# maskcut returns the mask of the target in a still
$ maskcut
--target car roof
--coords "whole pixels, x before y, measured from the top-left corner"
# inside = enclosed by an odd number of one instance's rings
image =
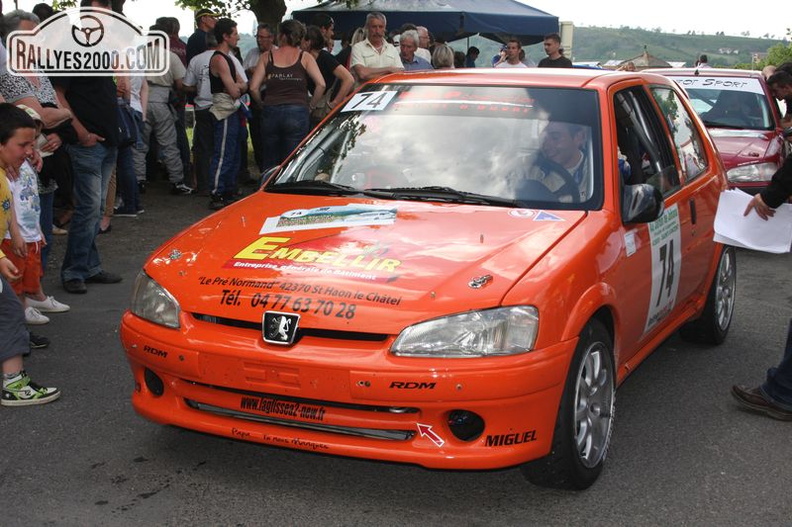
[[[717,68],[655,68],[644,70],[644,72],[656,73],[662,75],[685,76],[727,77],[740,77],[759,78],[764,81],[764,77],[760,71],[756,70],[730,69]]]
[[[613,84],[629,79],[641,78],[648,82],[666,84],[673,84],[668,78],[654,73],[632,72],[605,70],[568,68],[563,69],[551,68],[546,69],[534,68],[517,69],[505,68],[472,68],[468,69],[457,69],[399,73],[387,75],[372,82],[378,84],[398,83],[402,84],[445,85],[484,85],[523,86],[604,89]]]

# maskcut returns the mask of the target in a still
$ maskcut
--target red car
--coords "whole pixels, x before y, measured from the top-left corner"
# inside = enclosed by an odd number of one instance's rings
[[[704,68],[652,70],[673,79],[685,89],[696,112],[700,115],[714,140],[725,166],[730,186],[754,194],[765,188],[775,171],[780,167],[789,151],[789,145],[784,139],[780,122],[782,117],[777,103],[760,71]]]

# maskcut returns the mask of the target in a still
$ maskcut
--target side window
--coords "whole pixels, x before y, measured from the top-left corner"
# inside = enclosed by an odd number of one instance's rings
[[[646,92],[640,87],[634,87],[615,93],[614,98],[614,106],[616,118],[617,141],[619,152],[622,176],[626,184],[649,184],[659,189],[664,196],[668,196],[680,188],[680,182],[673,152],[660,118]]]
[[[679,163],[686,181],[691,181],[703,172],[708,163],[700,134],[688,112],[674,91],[664,87],[652,87],[651,93],[663,113],[674,140]]]

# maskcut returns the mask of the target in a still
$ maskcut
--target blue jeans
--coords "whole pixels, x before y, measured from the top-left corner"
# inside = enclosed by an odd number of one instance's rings
[[[199,192],[209,190],[210,188],[210,168],[214,147],[214,124],[216,120],[211,114],[208,109],[195,110],[195,125],[193,131],[193,150],[196,181],[196,188]]]
[[[117,158],[117,184],[123,203],[121,210],[125,212],[135,214],[140,208],[139,191],[134,162],[133,152],[134,146],[119,147]]]
[[[241,128],[241,124],[239,112],[235,112],[222,121],[212,117],[214,124],[214,149],[210,165],[209,184],[211,193],[217,195],[229,195],[234,192],[240,161],[240,152],[239,139]]]
[[[102,271],[98,250],[95,242],[104,208],[105,199],[112,170],[116,164],[117,150],[116,146],[106,147],[101,142],[89,148],[79,145],[69,145],[68,150],[74,173],[74,196],[76,203],[69,230],[66,252],[61,269],[61,281],[77,279],[84,280]]]
[[[134,150],[144,148],[143,139],[144,124],[142,118],[142,113],[133,109],[133,114],[138,131],[138,140],[136,144],[118,149],[117,160],[117,183],[120,195],[123,201],[123,212],[134,213],[142,209],[139,197],[138,178],[135,170],[134,157]]]
[[[259,175],[264,172],[267,167],[264,166],[264,150],[261,127],[262,123],[262,110],[255,105],[250,105],[251,117],[248,121],[250,138],[253,149],[255,161],[259,171]]]
[[[770,368],[767,373],[767,380],[761,387],[761,391],[775,403],[786,410],[792,411],[792,320],[790,320],[786,345],[783,358],[778,366]]]
[[[309,110],[307,106],[297,105],[277,105],[273,106],[263,106],[261,130],[263,140],[265,161],[265,170],[282,162],[297,146],[303,140],[310,130]]]
[[[54,192],[39,193],[40,205],[41,209],[39,221],[40,226],[46,245],[40,249],[42,270],[46,274],[48,256],[52,242],[52,231],[54,215],[53,209],[54,201]]]

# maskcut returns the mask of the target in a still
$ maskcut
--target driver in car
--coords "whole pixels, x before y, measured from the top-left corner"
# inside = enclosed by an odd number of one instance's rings
[[[701,115],[707,125],[717,125],[737,127],[757,127],[756,121],[762,110],[751,106],[756,104],[753,95],[749,93],[743,93],[735,91],[723,91],[720,95],[715,105],[708,111]]]
[[[527,181],[538,181],[552,193],[556,202],[578,202],[585,199],[589,195],[588,158],[583,151],[588,139],[588,132],[586,127],[574,123],[550,121],[543,132],[541,149],[533,165],[529,170],[526,177]],[[528,183],[523,189],[528,195],[517,194],[519,199],[532,200],[531,192],[532,184]],[[537,197],[544,201],[546,197]]]

